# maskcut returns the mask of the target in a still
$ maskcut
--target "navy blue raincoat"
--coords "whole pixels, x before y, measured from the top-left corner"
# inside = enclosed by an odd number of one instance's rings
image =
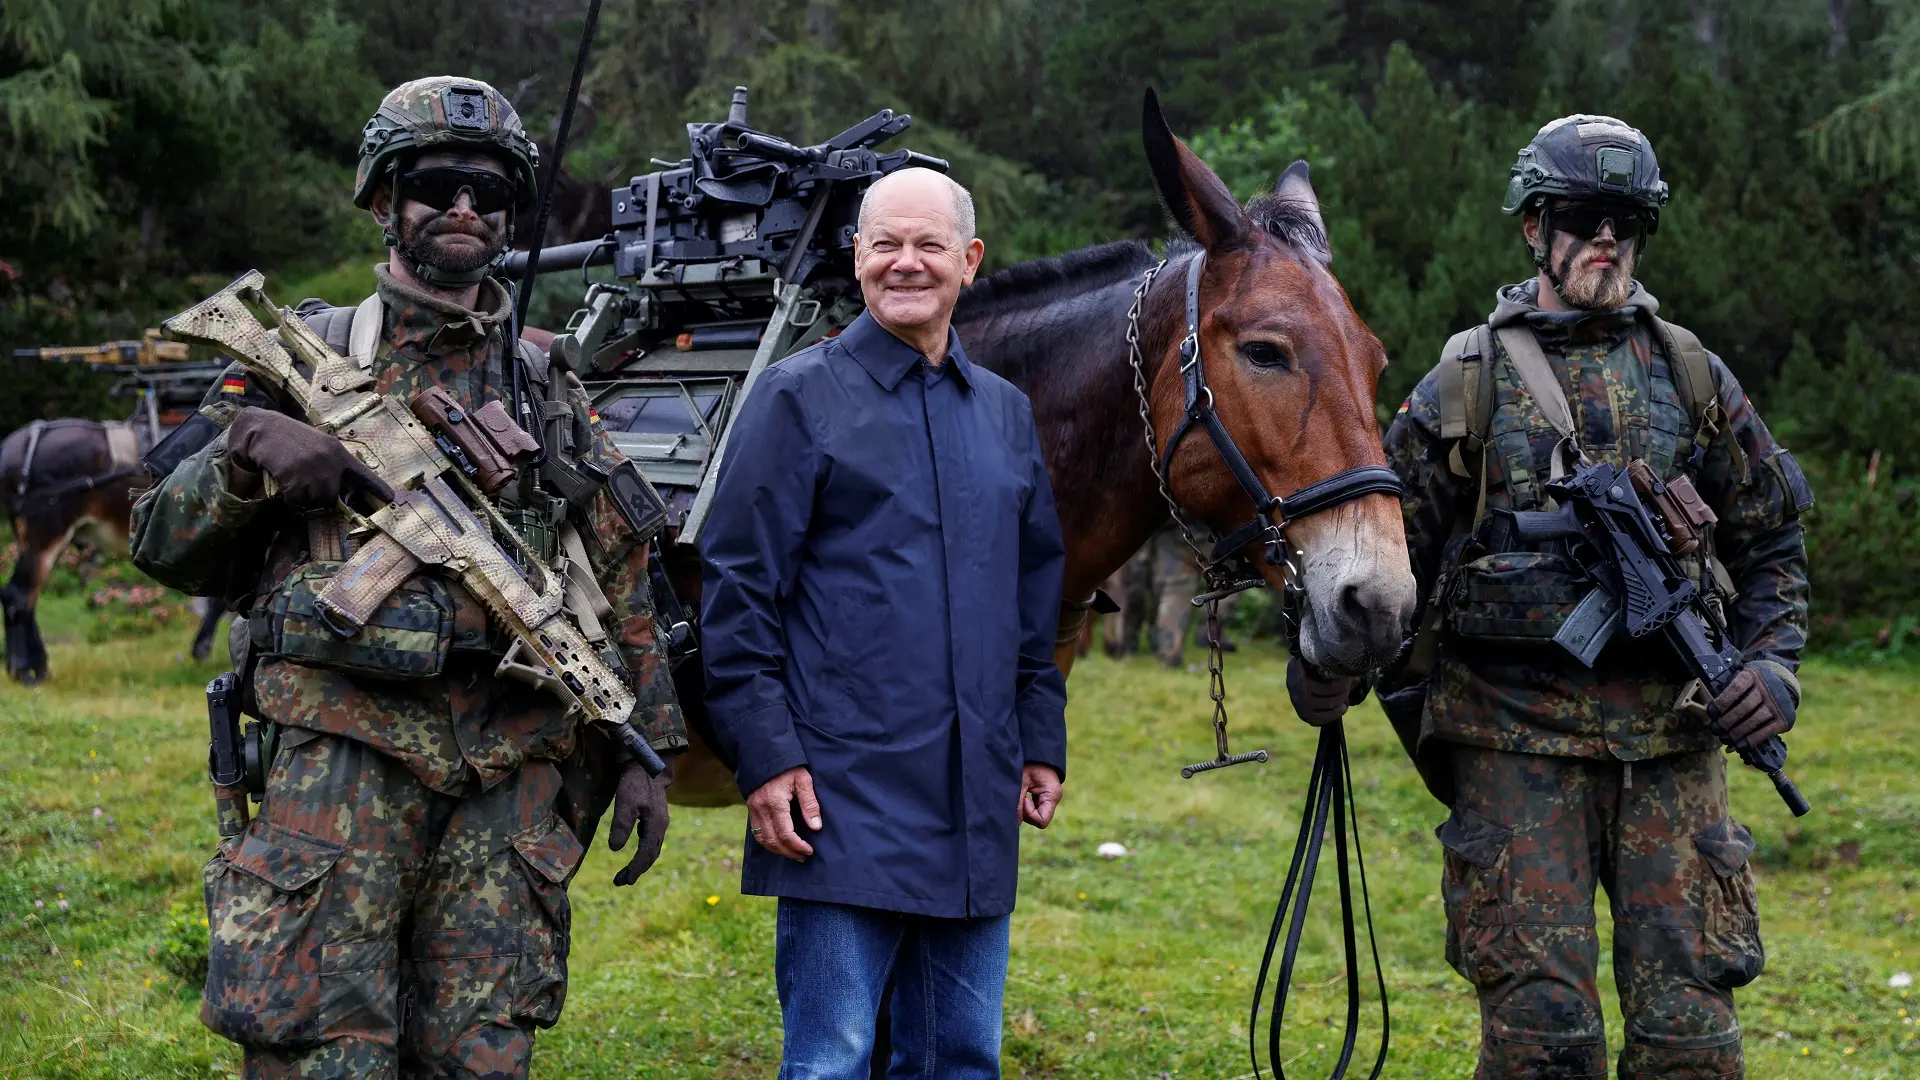
[[[742,891],[945,917],[998,916],[1013,910],[1016,889],[1021,769],[1029,761],[1065,770],[1064,682],[1052,659],[1064,560],[1063,544],[1029,402],[1011,383],[971,364],[950,331],[947,362],[936,367],[864,314],[841,334],[767,369],[734,422],[703,536],[702,642],[711,719],[744,794],[795,765],[809,767],[822,808],[823,830],[798,829],[817,853],[798,865],[746,842]]]

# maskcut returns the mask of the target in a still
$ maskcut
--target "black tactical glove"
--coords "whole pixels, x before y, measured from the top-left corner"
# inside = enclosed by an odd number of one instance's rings
[[[355,484],[387,501],[394,499],[392,489],[333,436],[320,431],[299,420],[273,410],[250,406],[239,411],[226,431],[229,464],[247,472],[270,475],[280,486],[280,499],[291,508],[303,510],[331,507],[340,500],[346,484]]]
[[[1323,727],[1342,718],[1348,708],[1359,681],[1350,677],[1332,677],[1310,670],[1301,657],[1294,655],[1289,660],[1286,683],[1292,705],[1300,719],[1314,727]]]
[[[635,851],[628,865],[618,872],[614,879],[616,886],[630,885],[651,868],[660,856],[669,822],[669,809],[666,797],[667,776],[650,777],[641,765],[632,761],[625,766],[618,784],[608,839],[609,849],[621,851],[638,823],[639,833]]]
[[[1797,703],[1794,693],[1777,671],[1764,664],[1750,664],[1741,668],[1728,685],[1715,699],[1714,704],[1727,742],[1734,746],[1754,745],[1791,729],[1796,719]]]

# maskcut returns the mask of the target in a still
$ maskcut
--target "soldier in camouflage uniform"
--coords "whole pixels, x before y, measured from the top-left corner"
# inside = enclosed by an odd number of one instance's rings
[[[664,783],[621,761],[609,740],[567,715],[553,694],[494,676],[505,641],[477,600],[456,582],[421,572],[395,592],[360,633],[345,641],[317,626],[313,596],[352,550],[333,507],[355,488],[384,489],[333,437],[306,426],[236,364],[211,391],[202,410],[221,430],[140,499],[134,513],[134,561],[159,580],[194,593],[243,597],[251,659],[250,707],[273,732],[262,810],[245,832],[226,841],[204,871],[212,941],[201,1019],[244,1047],[247,1077],[526,1076],[535,1030],[554,1024],[564,1003],[570,916],[566,889],[608,799],[615,809],[609,844],[617,851],[638,825],[638,851],[615,881],[627,885],[656,859],[667,824]],[[393,90],[367,127],[355,198],[384,229],[393,257],[377,269],[377,298],[356,309],[303,304],[299,312],[338,350],[357,339],[380,392],[401,395],[439,385],[470,412],[488,402],[516,400],[506,342],[508,290],[489,273],[531,201],[536,153],[509,104],[492,88],[475,81],[432,77]],[[537,350],[523,349],[522,426],[546,432],[547,464],[522,467],[496,498],[503,512],[545,557],[584,556],[601,591],[602,657],[625,666],[639,698],[631,722],[664,755],[684,749],[687,740],[654,624],[643,537],[605,479],[627,465],[600,427],[578,383],[550,376]]]
[[[1763,964],[1748,830],[1730,817],[1722,748],[1704,720],[1673,708],[1684,677],[1677,658],[1618,633],[1589,669],[1551,639],[1590,587],[1560,543],[1519,540],[1506,511],[1545,509],[1542,485],[1574,455],[1618,464],[1642,458],[1665,483],[1687,476],[1718,520],[1690,562],[1692,580],[1721,605],[1746,665],[1716,703],[1734,740],[1758,742],[1791,726],[1800,695],[1794,673],[1804,640],[1809,589],[1800,518],[1813,499],[1792,456],[1776,443],[1727,368],[1686,331],[1657,319],[1657,303],[1632,276],[1667,194],[1645,135],[1614,118],[1580,115],[1549,123],[1519,156],[1504,210],[1521,216],[1538,276],[1500,290],[1488,328],[1460,334],[1402,407],[1387,436],[1389,461],[1402,478],[1410,557],[1426,603],[1412,667],[1435,645],[1417,737],[1427,776],[1453,812],[1442,826],[1448,961],[1477,988],[1483,1020],[1478,1078],[1604,1078],[1608,1064],[1597,985],[1596,887],[1606,890],[1614,920],[1613,957],[1626,1035],[1618,1076],[1670,1080],[1745,1075],[1732,991],[1757,977]],[[1303,714],[1339,715],[1346,689],[1294,676]],[[1525,351],[1544,359],[1527,379]]]
[[[1177,669],[1185,663],[1184,649],[1195,622],[1196,610],[1190,601],[1201,589],[1201,575],[1195,554],[1171,522],[1154,534],[1133,557],[1111,576],[1104,587],[1122,610],[1102,616],[1104,649],[1114,659],[1137,651],[1141,627],[1147,626],[1151,650],[1164,666]],[[1235,595],[1220,602],[1220,617],[1223,625],[1230,621],[1239,597]],[[1222,631],[1222,648],[1228,652],[1237,649]]]

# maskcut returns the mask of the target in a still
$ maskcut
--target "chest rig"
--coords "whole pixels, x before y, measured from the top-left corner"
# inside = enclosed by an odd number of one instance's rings
[[[582,507],[613,478],[610,471],[589,459],[593,439],[590,416],[567,399],[566,386],[553,387],[547,357],[524,339],[519,340],[520,359],[534,391],[517,419],[524,427],[540,426],[545,453],[533,463],[516,468],[514,478],[499,489],[495,497],[497,507],[535,553],[548,562],[560,555],[572,555],[562,533],[569,507]],[[364,373],[373,374],[385,323],[381,300],[375,293],[353,308],[324,309],[307,316],[317,332],[338,352],[349,357]],[[488,361],[484,384],[502,386],[504,376],[496,361]]]
[[[608,663],[618,666],[607,627],[613,611],[592,570],[581,531],[568,519],[569,509],[583,510],[602,491],[643,543],[665,522],[665,506],[630,461],[604,463],[595,456],[592,420],[584,408],[569,400],[567,382],[555,387],[547,357],[523,339],[518,343],[531,392],[522,402],[520,425],[541,428],[544,453],[530,462],[511,467],[514,474],[491,496],[497,510],[539,559],[563,573],[567,584],[567,605],[588,641]],[[313,307],[300,313],[333,350],[351,359],[364,373],[373,374],[386,319],[377,293],[352,308]],[[454,587],[446,602],[453,612],[452,651],[495,653],[504,645],[479,606]],[[311,559],[336,565],[352,556],[346,545],[341,518],[324,516],[308,519],[308,549]],[[488,361],[484,384],[499,387],[503,378],[498,361]],[[414,584],[430,592],[443,587],[428,579]]]
[[[1632,360],[1607,380],[1609,424],[1600,432],[1588,431],[1586,394],[1575,409],[1533,330],[1523,323],[1465,330],[1448,341],[1435,376],[1449,470],[1470,484],[1471,498],[1461,500],[1436,586],[1415,642],[1414,669],[1430,668],[1438,636],[1445,629],[1462,638],[1511,645],[1544,644],[1555,639],[1592,587],[1554,542],[1534,543],[1515,537],[1510,512],[1552,508],[1544,488],[1583,460],[1611,460],[1624,467],[1631,461],[1660,489],[1685,477],[1688,493],[1712,447],[1723,441],[1733,453],[1736,477],[1746,469],[1737,441],[1726,434],[1726,418],[1714,388],[1707,352],[1690,332],[1647,314],[1639,316],[1654,340],[1648,363]],[[1686,574],[1708,596],[1731,594],[1732,584],[1713,556],[1710,516],[1702,504],[1703,521],[1697,547],[1682,559]],[[1534,449],[1543,423],[1557,438],[1543,470]]]

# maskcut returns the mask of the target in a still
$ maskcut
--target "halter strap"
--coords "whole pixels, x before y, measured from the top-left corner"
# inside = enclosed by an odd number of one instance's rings
[[[1273,548],[1283,542],[1282,528],[1291,521],[1373,494],[1401,495],[1402,489],[1397,475],[1384,466],[1368,465],[1343,470],[1280,498],[1271,495],[1218,417],[1213,394],[1206,381],[1200,337],[1200,281],[1206,256],[1203,250],[1188,263],[1184,293],[1187,331],[1180,344],[1179,351],[1185,409],[1183,419],[1160,454],[1159,473],[1167,476],[1173,456],[1188,433],[1197,427],[1205,431],[1237,483],[1253,504],[1256,512],[1250,520],[1215,542],[1207,561],[1217,563],[1264,536],[1269,544],[1269,558],[1277,562]]]

